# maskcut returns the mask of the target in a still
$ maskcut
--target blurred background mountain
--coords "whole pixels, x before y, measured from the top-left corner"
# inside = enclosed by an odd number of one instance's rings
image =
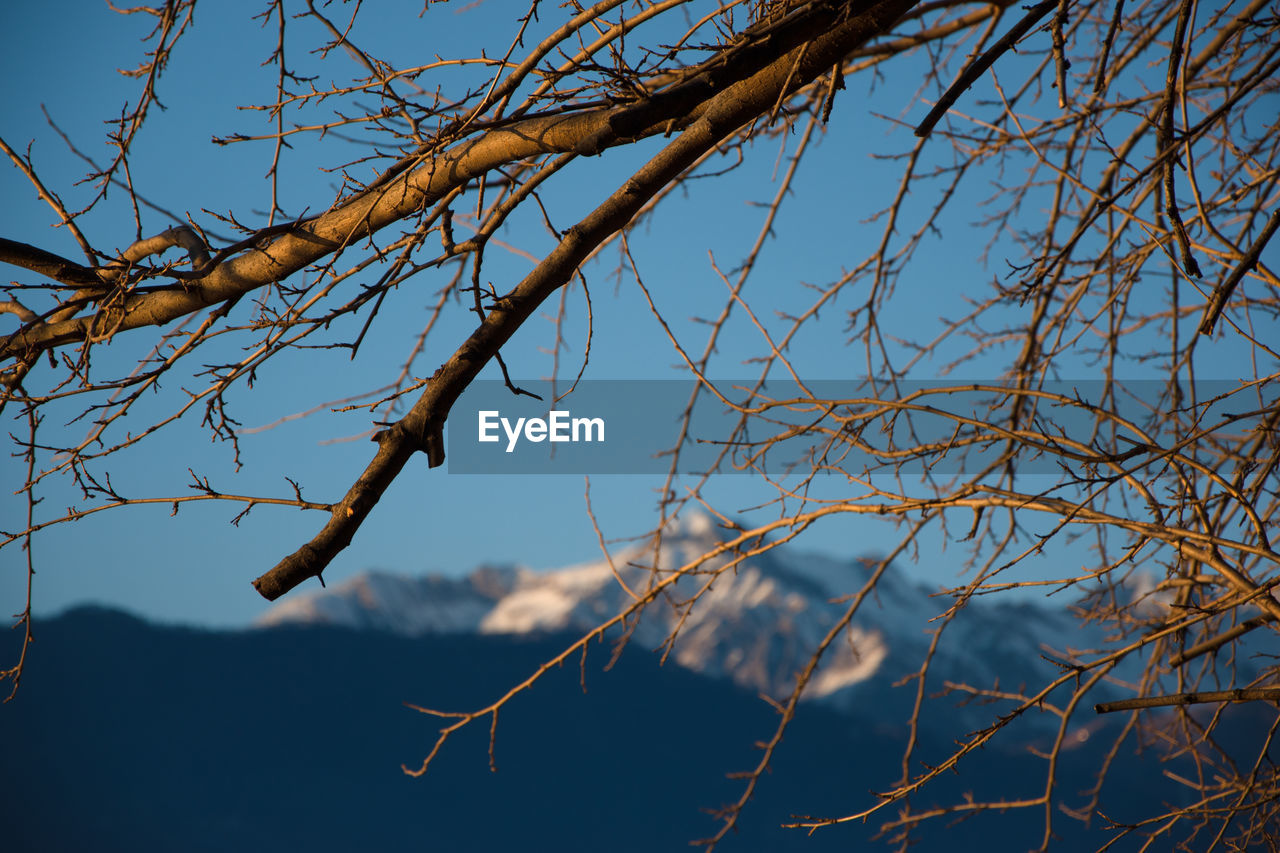
[[[20,850],[416,849],[447,851],[541,850],[680,851],[719,828],[710,811],[737,800],[745,784],[725,774],[752,769],[778,718],[760,693],[783,699],[816,641],[846,605],[830,601],[861,586],[868,563],[794,554],[780,547],[724,576],[686,624],[665,667],[655,653],[676,618],[653,608],[613,667],[611,642],[593,644],[582,666],[567,664],[515,699],[500,716],[491,772],[486,719],[452,738],[423,778],[405,776],[430,750],[442,721],[405,705],[464,712],[485,706],[619,607],[627,594],[604,561],[546,573],[484,566],[462,580],[365,573],[339,587],[287,598],[250,631],[213,631],[152,624],[113,610],[79,609],[40,623],[19,694],[0,711],[6,739],[0,799],[6,806],[6,834]],[[900,679],[918,668],[937,615],[950,604],[889,569],[843,643],[823,666],[737,829],[718,848],[729,851],[893,849],[882,840],[867,848],[883,820],[829,827],[812,835],[780,827],[795,815],[839,816],[872,805],[876,787],[899,778],[915,684]],[[1038,684],[1055,670],[1041,652],[1088,645],[1091,635],[1063,608],[975,601],[951,624],[950,653],[933,661],[926,693],[939,694],[947,681],[984,686]],[[1010,734],[973,756],[912,806],[914,810],[976,798],[1032,798],[1042,792],[1053,720],[1046,713],[1013,722]],[[1045,811],[1037,808],[975,814],[960,823],[930,822],[915,835],[924,850],[1027,850],[1040,846]],[[1154,801],[1179,801],[1178,763],[1155,750],[1120,756],[1103,789],[1103,811],[1118,822]],[[1060,755],[1055,806],[1081,808],[1118,719],[1097,719],[1087,710]],[[927,702],[914,762],[941,761],[959,738],[992,721],[1003,709],[949,695]],[[673,565],[715,544],[718,532],[703,518],[667,535],[658,564]],[[1097,849],[1110,837],[1096,815],[1088,827],[1054,810],[1055,850]],[[632,590],[646,582],[639,551],[616,554],[615,569]],[[1249,736],[1249,712],[1240,709],[1233,731]]]

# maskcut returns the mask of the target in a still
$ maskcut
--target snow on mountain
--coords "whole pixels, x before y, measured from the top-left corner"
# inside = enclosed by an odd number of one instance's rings
[[[518,575],[514,568],[483,566],[461,580],[438,576],[408,577],[377,571],[366,571],[336,587],[289,597],[272,607],[257,622],[262,627],[285,624],[315,624],[388,631],[411,636],[429,633],[469,632],[478,630],[480,623],[493,606],[515,587]]]
[[[455,632],[502,634],[588,631],[620,612],[649,586],[723,542],[716,524],[703,514],[670,526],[656,555],[651,546],[637,545],[615,553],[612,567],[605,560],[541,573],[523,568],[481,567],[465,578],[409,577],[368,571],[332,588],[292,596],[269,610],[258,622],[262,626],[303,623],[383,630],[409,635]],[[713,580],[712,571],[725,565],[729,556],[718,557],[671,585],[634,626],[631,644],[660,649],[679,625],[671,656],[681,666],[778,697],[789,694],[797,673],[849,607],[847,596],[857,592],[869,577],[871,562],[800,554],[780,547],[748,559]],[[877,692],[917,670],[927,652],[935,619],[951,604],[889,567],[848,628],[837,637],[808,685],[805,697],[852,701],[858,684]],[[948,680],[984,686],[1026,679],[1027,666],[1040,664],[1045,647],[1088,646],[1082,637],[1070,641],[1079,626],[1065,613],[1025,603],[1013,605],[972,602],[951,625],[930,672],[944,671]],[[710,580],[710,586],[690,610],[682,606]]]

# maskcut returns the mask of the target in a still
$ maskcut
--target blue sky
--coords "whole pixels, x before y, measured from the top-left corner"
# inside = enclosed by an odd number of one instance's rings
[[[239,504],[186,504],[174,518],[166,505],[110,511],[36,535],[36,611],[45,614],[81,602],[111,603],[160,620],[216,625],[244,625],[266,607],[248,583],[312,536],[326,520],[321,514],[260,506],[234,527]],[[251,20],[261,3],[227,2],[197,9],[195,28],[179,45],[158,90],[166,109],[152,116],[133,151],[130,170],[141,194],[156,204],[218,228],[206,211],[233,212],[250,222],[267,207],[268,142],[216,146],[212,136],[266,131],[263,114],[236,108],[273,98],[274,70],[260,65],[273,48],[274,30]],[[583,476],[467,476],[429,469],[420,456],[403,473],[348,549],[325,573],[331,583],[365,568],[459,574],[483,562],[514,562],[540,568],[595,558],[600,554],[584,506]],[[918,77],[904,74],[875,83],[850,79],[824,136],[806,159],[748,291],[773,313],[804,309],[813,297],[803,285],[829,282],[872,250],[882,226],[865,221],[892,198],[901,169],[871,154],[910,148],[911,130],[871,114],[923,116]],[[7,12],[0,71],[7,83],[0,133],[13,148],[29,152],[42,178],[75,209],[93,190],[72,185],[87,169],[48,126],[42,107],[87,155],[106,160],[105,123],[136,97],[138,83],[113,70],[135,66],[150,18],[118,16],[96,1],[20,5]],[[190,416],[108,466],[117,489],[130,496],[188,494],[189,467],[226,493],[285,495],[292,476],[309,499],[338,499],[372,455],[367,411],[324,412],[243,436],[243,469]],[[631,238],[645,282],[685,345],[700,351],[706,328],[695,319],[719,313],[726,291],[711,265],[733,269],[751,245],[785,166],[776,140],[761,140],[744,167],[726,178],[696,182]],[[251,429],[393,380],[444,279],[422,276],[403,287],[354,361],[341,351],[308,350],[273,359],[249,388],[230,393],[234,416]],[[966,218],[976,215],[989,186],[977,180],[943,223],[944,240],[926,242],[880,322],[916,339],[930,338],[1004,267],[998,246],[988,268],[975,262]],[[587,269],[595,313],[589,379],[655,379],[675,376],[676,355],[633,283],[611,275],[619,260],[613,251]],[[392,62],[423,63],[435,52],[457,54],[478,46],[504,49],[512,29],[493,2],[464,8],[429,6],[424,16],[393,14],[421,3],[367,7],[355,40]],[[339,140],[297,136],[281,168],[282,204],[291,215],[322,209],[332,197],[336,177],[321,170],[349,159],[356,148]],[[565,228],[596,204],[662,141],[651,141],[580,164],[546,199],[558,228]],[[0,234],[77,259],[76,246],[16,168],[0,168]],[[861,346],[848,346],[847,298],[834,306],[792,349],[793,362],[808,379],[844,379],[863,371]],[[592,503],[608,536],[636,535],[649,527],[660,478],[617,475],[591,478]],[[515,217],[500,238],[518,251],[488,253],[486,274],[500,291],[516,281],[552,243],[534,216]],[[883,550],[895,541],[890,525],[860,518],[829,522],[805,537],[806,547],[851,557]],[[128,197],[117,188],[81,225],[97,247],[124,249],[135,237]],[[514,376],[536,378],[549,374],[553,326],[546,320],[530,323],[503,352]],[[751,376],[743,360],[759,353],[761,340],[750,324],[740,319],[721,343],[715,376]],[[346,56],[335,54],[325,64],[307,52],[315,41],[297,24],[298,40],[288,45],[292,68],[341,80],[354,73]],[[773,493],[745,477],[721,477],[704,491],[721,508],[747,509]],[[456,308],[413,370],[428,376],[471,327],[472,316]],[[581,289],[571,290],[562,375],[573,376],[582,358],[586,321]],[[9,613],[21,608],[26,566],[17,548],[0,551],[0,601]],[[925,540],[939,549],[916,559],[911,570],[928,583],[951,582],[957,569],[937,540]],[[97,350],[98,365],[129,365],[150,342],[146,331]],[[45,517],[82,501],[67,482],[53,481],[40,492]],[[158,416],[171,408],[188,377],[172,379],[146,410]],[[26,507],[6,489],[0,504],[6,529],[15,527]],[[85,427],[62,427],[52,415],[43,438],[51,442],[80,438]],[[22,460],[5,457],[0,463],[4,483],[22,481]],[[144,210],[143,231],[151,235],[172,224],[164,216]],[[917,213],[934,203],[922,181],[906,210]],[[919,364],[915,378],[938,377],[946,358]],[[356,326],[334,327],[328,341],[352,336]],[[951,163],[950,149],[938,143],[939,163]],[[981,361],[966,368],[965,378],[980,378]],[[70,419],[79,411],[65,405],[55,411]]]

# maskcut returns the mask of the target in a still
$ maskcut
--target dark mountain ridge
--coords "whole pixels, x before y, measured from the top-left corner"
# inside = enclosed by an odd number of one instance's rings
[[[399,766],[417,766],[430,749],[441,721],[406,708],[404,702],[460,712],[483,707],[564,646],[570,635],[433,634],[409,637],[388,632],[309,626],[230,632],[155,626],[112,610],[82,609],[40,623],[18,697],[0,710],[0,725],[7,734],[0,797],[7,814],[5,833],[17,850],[369,850],[488,851],[537,849],[635,851],[683,850],[718,827],[705,811],[738,799],[744,783],[724,776],[753,766],[778,717],[765,702],[730,682],[674,666],[658,667],[655,656],[631,646],[608,672],[609,647],[593,647],[581,672],[572,664],[552,673],[502,711],[495,749],[497,773],[488,768],[488,720],[477,722],[450,741],[424,778],[409,778]],[[881,704],[803,707],[738,827],[719,848],[726,851],[813,851],[890,849],[879,842],[864,848],[880,825],[845,824],[808,835],[778,827],[793,814],[838,815],[872,804],[870,791],[901,774],[901,721]],[[1045,763],[1018,744],[985,749],[913,803],[916,809],[975,796],[1023,797],[1042,790]],[[1039,846],[1044,810],[1022,808],[949,825],[934,821],[917,834],[922,850],[1024,850]],[[1155,757],[1120,763],[1108,780],[1109,813],[1118,820],[1180,790],[1163,779]],[[1065,804],[1078,805],[1099,755],[1087,744],[1063,753],[1058,788]],[[1057,850],[1100,848],[1108,835],[1056,815]],[[924,730],[918,760],[939,760],[951,747],[947,734]]]

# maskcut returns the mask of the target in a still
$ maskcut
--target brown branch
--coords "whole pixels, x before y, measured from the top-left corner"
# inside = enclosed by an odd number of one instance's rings
[[[623,184],[607,200],[565,234],[557,247],[508,295],[498,299],[480,326],[435,374],[424,393],[401,421],[375,436],[380,445],[374,460],[335,508],[332,518],[315,538],[254,581],[255,588],[270,601],[276,599],[310,577],[319,576],[334,556],[347,546],[375,503],[415,451],[427,450],[431,466],[442,464],[441,429],[455,400],[530,315],[551,294],[568,282],[578,267],[600,243],[624,227],[651,198],[737,128],[766,113],[789,86],[797,88],[824,73],[851,50],[888,29],[915,0],[887,0],[833,28],[819,19],[812,24],[822,35],[783,54],[758,72],[721,91],[707,102],[691,126]],[[620,132],[631,132],[630,118],[620,122]]]
[[[0,313],[10,313],[16,315],[22,322],[26,323],[37,322],[39,318],[34,312],[24,306],[17,300],[7,300],[0,302]]]
[[[95,270],[45,250],[16,241],[0,238],[0,262],[27,269],[64,284],[77,287],[89,285],[101,285],[105,283]]]
[[[546,153],[596,154],[609,147],[691,126],[727,89],[776,65],[778,56],[821,35],[830,44],[833,30],[847,11],[815,4],[739,44],[704,64],[695,76],[627,106],[536,117],[486,129],[484,133],[423,162],[385,185],[366,190],[328,212],[302,224],[272,242],[217,267],[198,280],[184,279],[184,287],[132,295],[118,304],[88,315],[23,329],[0,342],[0,357],[12,357],[145,326],[160,325],[283,279],[314,262],[419,211],[455,189],[499,166]],[[873,20],[879,8],[915,5],[901,0],[859,4]],[[888,29],[890,19],[882,30],[866,34],[864,41]],[[832,64],[848,53],[832,53]]]
[[[1179,667],[1191,659],[1215,650],[1245,634],[1276,619],[1271,614],[1263,614],[1249,619],[1216,636],[1201,642],[1185,650],[1170,657],[1168,662],[1170,667]]]
[[[179,247],[187,252],[192,269],[199,269],[209,261],[208,249],[202,238],[189,225],[179,225],[170,228],[150,238],[140,239],[129,246],[121,256],[121,261],[114,264],[101,271],[101,277],[111,281],[118,280],[126,271],[128,266],[153,255],[160,254],[170,248]]]
[[[1280,702],[1280,687],[1265,687],[1263,688],[1241,688],[1221,691],[1201,692],[1189,692],[1160,696],[1141,697],[1096,704],[1095,710],[1098,714],[1129,710],[1227,702],[1266,701]]]
[[[1201,271],[1191,251],[1189,237],[1177,206],[1174,170],[1178,158],[1170,154],[1175,145],[1173,121],[1178,83],[1182,78],[1180,66],[1183,54],[1183,44],[1189,20],[1191,0],[1183,0],[1176,25],[1168,61],[1166,76],[1166,91],[1160,125],[1158,142],[1163,162],[1164,207],[1178,241],[1183,266],[1187,274],[1196,278],[1201,277]]]
[[[1272,214],[1265,228],[1232,272],[1216,287],[1207,304],[1198,330],[1200,334],[1211,335],[1218,319],[1236,288],[1248,272],[1254,269],[1260,260],[1262,251],[1280,226],[1280,208],[1277,208]]]
[[[1051,10],[1057,6],[1057,0],[1044,0],[1029,9],[1026,15],[1003,37],[977,59],[964,68],[956,80],[938,101],[925,118],[916,128],[915,135],[923,138],[929,136],[936,125],[964,92],[982,77],[998,58],[1010,49]]]
[[[581,138],[599,128],[608,118],[604,110],[590,113],[534,119],[461,143],[379,190],[361,193],[329,212],[300,224],[271,242],[221,264],[196,281],[184,281],[185,287],[135,295],[119,306],[98,313],[21,330],[0,342],[0,355],[9,357],[97,337],[109,329],[118,332],[151,325],[161,325],[219,302],[226,301],[285,278],[312,263],[392,223],[409,216],[454,189],[500,165],[542,153],[570,150]]]

